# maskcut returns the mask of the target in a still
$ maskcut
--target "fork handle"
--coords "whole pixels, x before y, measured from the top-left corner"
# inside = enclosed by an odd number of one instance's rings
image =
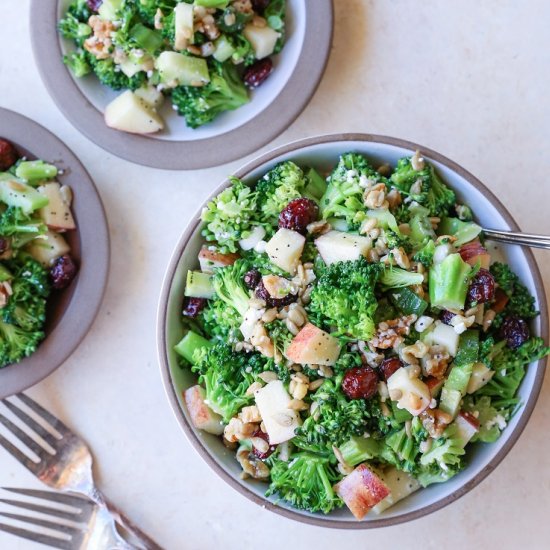
[[[121,526],[134,538],[138,541],[144,550],[163,550],[161,546],[159,545],[130,520],[123,512],[106,498],[95,486],[91,493],[88,495],[91,500],[108,511],[114,519],[117,524]]]

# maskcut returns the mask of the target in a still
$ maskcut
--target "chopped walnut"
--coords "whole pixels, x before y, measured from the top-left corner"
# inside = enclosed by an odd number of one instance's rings
[[[270,473],[269,469],[264,462],[257,457],[246,448],[240,448],[236,456],[238,461],[243,469],[244,476],[242,477],[250,476],[256,479],[264,479],[269,477]]]
[[[439,409],[427,409],[419,415],[422,424],[432,438],[436,439],[442,436],[443,432],[447,426],[452,420],[451,416],[445,412]]]
[[[84,41],[84,48],[98,59],[105,59],[109,58],[111,54],[112,42],[111,33],[115,31],[115,27],[111,21],[101,19],[101,18],[93,14],[89,19],[88,23],[92,29],[93,35]]]
[[[400,351],[400,355],[403,361],[408,364],[413,365],[418,365],[418,360],[424,357],[427,353],[429,348],[423,341],[418,340],[415,344],[405,347]]]
[[[258,423],[244,423],[241,419],[237,417],[233,417],[228,424],[224,427],[224,438],[230,443],[238,441],[245,439],[250,438],[254,432],[258,427]]]
[[[409,334],[411,324],[417,320],[417,315],[413,314],[395,319],[386,321],[379,323],[375,337],[369,342],[369,348],[388,349],[394,347],[403,341],[402,337]]]
[[[254,331],[250,339],[251,344],[263,355],[269,358],[274,358],[274,347],[273,343],[269,337],[265,328],[264,324],[262,322],[258,322],[254,327]]]
[[[446,349],[440,345],[432,345],[429,349],[422,363],[423,374],[426,376],[433,376],[437,378],[442,378],[445,374],[451,358]]]

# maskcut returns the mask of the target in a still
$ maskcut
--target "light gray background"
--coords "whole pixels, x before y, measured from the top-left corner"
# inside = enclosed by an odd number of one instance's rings
[[[203,171],[179,173],[148,169],[116,159],[81,136],[62,118],[40,82],[32,57],[28,33],[29,0],[3,0],[0,27],[0,105],[25,113],[54,132],[80,156],[100,189],[110,221],[113,251],[112,272],[106,300],[93,328],[78,351],[55,374],[30,392],[89,440],[97,459],[101,487],[137,522],[169,549],[218,549],[343,548],[370,549],[378,547],[412,549],[514,548],[543,549],[550,538],[550,472],[548,468],[550,379],[546,381],[532,420],[512,452],[486,481],[454,505],[414,523],[383,530],[359,532],[332,531],[294,523],[262,510],[226,486],[202,463],[183,436],[167,404],[160,381],[155,350],[155,309],[166,263],[182,229],[211,189],[241,162]],[[548,167],[550,146],[550,37],[547,32],[550,4],[544,0],[464,0],[460,2],[399,0],[336,0],[336,27],[334,48],[325,78],[309,107],[292,127],[276,140],[277,145],[308,135],[341,131],[386,134],[422,143],[457,161],[487,184],[498,195],[524,230],[550,234]],[[0,451],[0,485],[38,488],[38,482],[5,453]],[[0,549],[40,548],[0,533]],[[550,277],[550,254],[536,253],[544,279]]]

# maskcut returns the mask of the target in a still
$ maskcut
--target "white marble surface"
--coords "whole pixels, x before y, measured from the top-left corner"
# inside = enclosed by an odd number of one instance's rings
[[[262,510],[226,486],[196,455],[178,427],[166,401],[160,379],[155,350],[155,314],[163,272],[177,238],[199,204],[224,175],[238,167],[239,162],[209,170],[179,173],[142,168],[113,157],[79,135],[57,110],[40,81],[32,56],[28,33],[29,0],[2,0],[0,27],[0,105],[25,113],[57,134],[81,157],[99,187],[110,221],[113,251],[111,276],[106,298],[94,327],[77,352],[57,372],[30,392],[87,439],[95,453],[100,486],[132,517],[168,549],[343,548],[488,548],[546,548],[550,537],[550,472],[548,468],[550,379],[546,382],[531,422],[509,456],[486,481],[454,505],[418,521],[392,528],[361,532],[327,530],[294,523]],[[276,140],[277,145],[309,135],[339,131],[363,131],[407,138],[435,149],[462,164],[497,192],[524,230],[550,233],[548,167],[550,144],[550,36],[548,32],[550,5],[546,0],[425,1],[335,0],[337,17],[334,47],[327,73],[313,101],[291,128]],[[38,487],[38,482],[2,450],[0,454],[0,486]],[[29,549],[39,547],[0,533],[0,549]],[[550,254],[536,254],[545,280],[550,276]]]

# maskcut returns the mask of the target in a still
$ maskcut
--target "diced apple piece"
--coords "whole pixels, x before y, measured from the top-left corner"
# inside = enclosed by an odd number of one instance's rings
[[[56,182],[51,182],[39,187],[37,191],[48,199],[48,205],[39,210],[39,214],[41,218],[48,227],[48,228],[58,232],[62,232],[75,229],[76,227],[73,216],[71,212],[70,205],[65,199],[61,190],[60,184]]]
[[[293,275],[295,275],[306,240],[304,236],[297,232],[284,228],[280,228],[266,245],[265,250],[273,264]]]
[[[351,261],[359,259],[362,256],[366,256],[369,251],[372,247],[372,240],[368,237],[332,230],[316,239],[315,244],[322,258],[327,265],[341,261]]]
[[[433,376],[431,376],[423,380],[428,387],[430,391],[431,397],[437,397],[443,386],[446,378],[439,379]]]
[[[419,489],[421,486],[417,480],[405,472],[396,469],[392,467],[384,471],[380,476],[383,482],[390,490],[390,494],[375,506],[372,509],[374,513],[378,514],[400,501]]]
[[[449,354],[454,357],[456,356],[458,350],[459,340],[459,334],[455,331],[453,327],[440,322],[435,325],[433,330],[427,333],[423,340],[428,345],[440,345],[447,349]]]
[[[334,490],[342,499],[348,507],[356,519],[360,520],[375,506],[390,494],[390,490],[386,484],[368,467],[363,463],[354,469],[352,473],[347,476],[334,486]]]
[[[215,435],[221,435],[224,429],[221,416],[212,411],[205,402],[205,391],[200,385],[195,385],[184,392],[183,396],[193,424],[197,428]]]
[[[277,41],[280,36],[280,34],[268,26],[262,27],[258,27],[253,24],[249,24],[244,28],[243,33],[246,39],[249,41],[253,48],[257,59],[262,59],[272,54],[275,48]]]
[[[239,327],[243,337],[245,341],[249,341],[253,335],[258,322],[262,317],[265,312],[265,309],[259,309],[250,307],[245,314],[243,321]]]
[[[326,332],[320,329],[311,323],[307,323],[294,338],[288,347],[286,353],[287,358],[301,365],[311,364],[331,366],[335,364],[340,354],[340,345],[337,339]]]
[[[238,260],[240,256],[234,253],[223,254],[214,250],[211,250],[206,247],[203,247],[200,252],[198,257],[201,270],[206,273],[213,273],[214,269],[233,265]]]
[[[266,232],[265,228],[259,225],[254,227],[249,236],[240,240],[239,245],[242,249],[246,251],[254,249],[257,244],[265,238]]]
[[[501,313],[505,308],[509,301],[509,297],[501,288],[497,288],[495,294],[494,302],[491,306],[491,309],[497,313]],[[482,313],[483,311],[481,308],[480,310]],[[477,318],[476,321],[477,323]]]
[[[410,412],[413,416],[417,416],[429,407],[431,400],[431,396],[430,391],[427,385],[417,377],[413,375],[414,371],[409,367],[400,367],[387,381],[388,390],[391,399],[397,402],[398,408],[405,409]]]
[[[496,372],[488,368],[485,364],[481,363],[476,363],[473,367],[471,376],[468,382],[466,393],[472,394],[488,383]]]
[[[269,441],[271,445],[276,445],[292,439],[295,434],[295,430],[301,423],[300,417],[296,411],[288,407],[291,399],[281,380],[274,380],[255,392],[255,401],[269,437]]]
[[[457,433],[464,447],[474,436],[479,430],[480,424],[476,417],[470,413],[465,411],[461,411],[458,415],[455,421],[455,424],[457,428]]]
[[[193,5],[181,2],[174,7],[175,37],[175,41],[174,45],[176,50],[184,50],[188,45],[193,43],[194,31],[194,22]]]
[[[482,246],[479,240],[475,240],[460,247],[459,252],[463,260],[471,266],[476,266],[479,261],[480,264],[480,268],[489,269],[491,258],[486,248]]]
[[[164,101],[164,95],[154,86],[148,85],[150,86],[144,86],[135,90],[134,94],[140,98],[148,104],[151,108],[156,109],[162,105]]]
[[[107,126],[119,130],[131,133],[140,134],[148,134],[158,132],[164,128],[164,123],[160,116],[151,108],[149,104],[129,90],[127,90],[106,106],[105,113],[105,119]]]
[[[44,235],[34,239],[27,245],[27,252],[37,261],[46,267],[50,267],[56,259],[70,252],[70,247],[63,237],[59,234],[48,230]]]

